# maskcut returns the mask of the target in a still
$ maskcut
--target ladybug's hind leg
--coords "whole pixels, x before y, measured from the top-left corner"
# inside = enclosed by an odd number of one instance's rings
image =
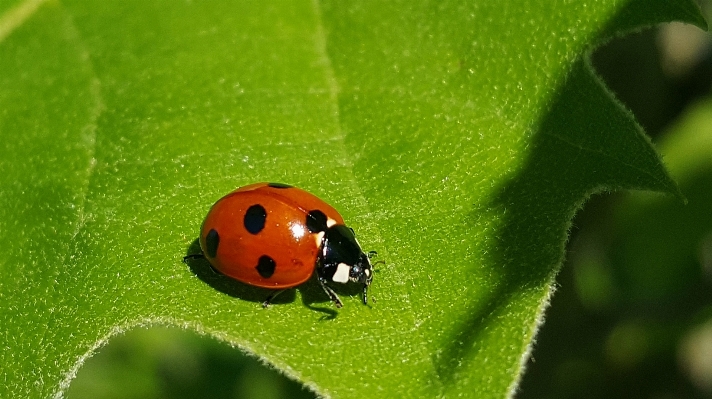
[[[189,260],[200,259],[206,259],[205,255],[202,253],[198,254],[191,254],[183,257],[183,262],[187,264]],[[222,276],[223,274],[219,271],[210,263],[208,263],[211,270],[214,274]]]
[[[279,290],[273,293],[262,303],[262,307],[265,308],[269,307],[274,299],[279,295],[284,292],[288,290],[286,289],[281,289],[283,290]]]
[[[205,257],[203,253],[198,253],[200,254],[190,254],[183,257],[183,262],[186,263],[187,263],[188,260],[199,259],[205,259]]]
[[[332,301],[333,301],[336,308],[340,308],[344,305],[343,304],[338,296],[333,290],[332,288],[327,285],[327,282],[325,278],[318,276],[318,280],[322,288]]]

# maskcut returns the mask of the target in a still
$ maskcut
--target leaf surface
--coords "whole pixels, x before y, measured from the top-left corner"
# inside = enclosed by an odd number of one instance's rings
[[[170,324],[213,335],[258,356],[325,396],[345,397],[501,396],[514,390],[559,267],[571,217],[590,193],[604,189],[634,188],[678,192],[640,128],[591,73],[585,54],[603,39],[634,27],[674,19],[705,25],[690,1],[483,2],[239,2],[228,4],[189,2],[69,2],[42,2],[0,40],[0,127],[4,148],[0,224],[7,255],[0,262],[1,380],[0,397],[60,397],[85,358],[112,336],[135,325]],[[339,289],[346,307],[335,312],[316,284],[306,284],[266,311],[259,306],[266,293],[213,275],[203,262],[181,263],[182,256],[193,250],[202,218],[215,200],[236,187],[258,181],[280,181],[308,189],[339,209],[364,246],[385,260],[372,285],[373,306],[364,307],[355,290]],[[29,2],[16,2],[0,10],[7,16]]]

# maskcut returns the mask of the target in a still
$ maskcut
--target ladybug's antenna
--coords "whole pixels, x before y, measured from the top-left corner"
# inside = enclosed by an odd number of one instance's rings
[[[379,264],[386,265],[386,262],[384,260],[380,260],[373,263],[372,264],[374,267]],[[374,272],[378,272],[379,270],[374,268]]]

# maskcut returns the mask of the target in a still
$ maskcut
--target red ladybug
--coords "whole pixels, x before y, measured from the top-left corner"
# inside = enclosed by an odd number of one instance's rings
[[[201,228],[200,243],[203,254],[189,255],[185,259],[205,257],[216,271],[239,281],[255,286],[280,290],[269,297],[263,304],[266,308],[274,297],[286,289],[297,286],[307,281],[315,272],[322,288],[338,308],[342,307],[342,302],[328,284],[332,282],[341,283],[353,282],[363,284],[363,303],[367,305],[367,292],[373,277],[373,271],[370,259],[376,252],[364,253],[356,239],[353,230],[345,225],[342,217],[334,208],[315,196],[301,189],[284,184],[263,182],[241,187],[218,200],[209,211]]]

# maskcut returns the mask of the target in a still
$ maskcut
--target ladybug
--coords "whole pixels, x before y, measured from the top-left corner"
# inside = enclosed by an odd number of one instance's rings
[[[279,290],[268,297],[262,307],[267,307],[276,296],[285,290],[300,285],[308,280],[315,274],[320,285],[338,309],[344,305],[329,284],[355,282],[363,285],[363,303],[368,304],[367,292],[373,277],[373,269],[370,259],[377,254],[374,250],[365,254],[355,237],[354,231],[345,225],[342,217],[332,206],[310,193],[287,184],[262,182],[240,187],[217,201],[211,208],[203,223],[199,239],[202,254],[185,256],[184,260],[205,257],[216,272],[253,286]]]

